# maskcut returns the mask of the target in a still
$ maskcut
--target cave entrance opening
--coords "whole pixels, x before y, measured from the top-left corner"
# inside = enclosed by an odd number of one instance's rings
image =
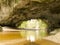
[[[32,42],[36,40],[36,39],[40,39],[46,36],[47,34],[47,26],[48,28],[47,22],[46,24],[43,20],[39,19],[30,19],[32,20],[24,21],[18,26],[18,28],[22,28],[23,30],[21,31],[20,32],[23,38],[24,37],[28,39],[26,40],[30,40]],[[24,29],[25,29],[26,30],[24,30]]]

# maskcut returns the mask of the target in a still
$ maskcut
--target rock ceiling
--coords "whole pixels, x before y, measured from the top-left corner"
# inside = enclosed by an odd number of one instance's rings
[[[15,7],[13,9],[9,7],[6,9],[7,6],[5,8],[6,10],[5,11],[7,12],[6,14],[5,13],[1,13],[1,11],[0,11],[0,25],[4,26],[3,25],[6,25],[6,26],[16,26],[19,22],[22,22],[23,20],[29,20],[29,19],[41,19],[48,23],[49,26],[49,29],[55,29],[55,28],[59,28],[60,27],[60,1],[58,0],[58,1],[49,2],[48,4],[47,2],[45,3],[45,2],[43,2],[41,3],[41,2],[37,2],[37,1],[30,1],[30,2],[23,4],[23,6],[21,6],[21,4],[19,3],[17,5],[15,5]],[[8,13],[8,11],[10,10],[10,13]],[[9,10],[7,10],[9,8]],[[3,12],[3,10],[2,11]],[[3,9],[4,9],[4,8]],[[4,14],[5,14],[5,15]],[[4,15],[4,16],[3,16]],[[6,15],[6,16],[5,16]]]

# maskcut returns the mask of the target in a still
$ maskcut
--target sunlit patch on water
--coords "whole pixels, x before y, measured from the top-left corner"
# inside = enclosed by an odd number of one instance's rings
[[[27,40],[31,41],[32,42],[36,41],[35,40],[35,37],[31,35],[28,37],[27,36]]]

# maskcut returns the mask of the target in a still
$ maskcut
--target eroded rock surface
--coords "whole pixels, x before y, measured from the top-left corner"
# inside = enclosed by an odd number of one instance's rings
[[[56,28],[59,28],[60,26],[60,20],[59,22],[60,18],[60,10],[59,12],[60,8],[60,0],[55,0],[51,2],[46,2],[42,1],[44,2],[34,1],[28,1],[26,0],[25,4],[24,1],[25,0],[21,1],[23,0],[19,1],[18,2],[18,3],[13,2],[15,1],[12,2],[12,0],[10,0],[11,2],[10,3],[6,3],[10,1],[8,1],[4,3],[3,2],[5,1],[1,2],[0,3],[1,7],[0,5],[0,25],[11,26],[12,27],[13,25],[13,27],[18,25],[20,21],[21,22],[24,20],[35,19],[39,19],[39,18],[43,20],[48,23],[49,27],[49,29],[53,29],[52,30]],[[1,1],[2,1],[3,0],[1,0]],[[22,2],[22,3],[21,4],[21,2]],[[13,5],[10,5],[11,4]]]

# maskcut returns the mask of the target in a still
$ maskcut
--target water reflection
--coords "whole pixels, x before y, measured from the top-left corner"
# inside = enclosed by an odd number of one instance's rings
[[[38,39],[40,39],[45,36],[47,35],[47,24],[42,21],[43,20],[37,19],[39,20],[35,19],[30,19],[32,20],[25,21],[17,28],[24,28],[28,30],[22,31],[21,32],[22,36],[26,36],[24,37],[28,39],[26,40],[34,41]]]

